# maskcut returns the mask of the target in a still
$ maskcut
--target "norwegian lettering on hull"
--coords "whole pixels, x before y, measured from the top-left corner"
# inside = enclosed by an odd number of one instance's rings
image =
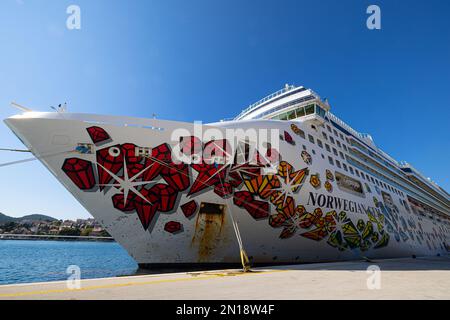
[[[364,204],[353,201],[347,199],[329,195],[321,194],[314,192],[309,192],[309,196],[308,198],[307,205],[315,206],[342,211],[349,211],[355,213],[365,214],[368,211],[372,210],[381,213],[379,209],[374,207],[366,206]]]

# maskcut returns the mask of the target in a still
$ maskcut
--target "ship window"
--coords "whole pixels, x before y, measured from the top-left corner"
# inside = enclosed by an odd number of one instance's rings
[[[358,177],[360,177],[359,171],[355,168],[355,172]]]
[[[304,107],[299,107],[301,108],[297,108],[296,111],[297,117],[301,117],[305,115],[305,112]]]
[[[305,145],[302,146],[303,150],[305,150],[306,152],[307,149]]]
[[[340,151],[339,154],[342,159],[345,160],[344,154]]]
[[[323,145],[321,140],[317,139],[317,143],[320,148],[323,148]]]
[[[339,160],[336,160],[336,165],[340,168],[341,168],[341,164],[340,164]]]
[[[330,146],[327,144],[325,144],[326,150],[329,152],[331,152]]]
[[[336,149],[334,147],[333,149],[333,153],[337,156],[338,156],[338,153]]]
[[[312,149],[312,152],[315,156],[316,153],[314,149]]]
[[[338,132],[334,129],[333,128],[333,132],[336,137],[338,137]]]
[[[280,115],[280,120],[287,120],[287,114],[285,113]]]
[[[325,157],[322,153],[321,155],[322,159],[325,159]]]
[[[341,148],[341,144],[339,140],[336,140],[336,142],[339,148],[340,146]]]
[[[345,151],[348,151],[347,147],[344,143],[343,146],[343,147]]]
[[[351,174],[354,174],[354,171],[352,167],[350,166],[349,165],[349,170]]]
[[[378,180],[375,180],[375,182],[379,187],[380,185]]]
[[[312,105],[309,105],[305,107],[305,111],[306,115],[313,114],[314,112],[314,104],[310,104]]]
[[[324,117],[325,115],[325,110],[318,105],[316,105],[316,112],[319,116]]]
[[[327,138],[327,134],[324,132],[322,132],[323,137],[325,140],[329,140]]]
[[[330,156],[328,156],[328,160],[331,165],[334,165],[334,162],[332,157]]]
[[[363,186],[361,182],[349,176],[343,174],[339,172],[335,172],[336,183],[341,190],[358,195],[360,196],[364,194]]]
[[[332,131],[330,126],[328,125],[327,124],[327,129],[331,134]]]
[[[332,144],[335,144],[335,142],[334,138],[331,136],[329,137]]]
[[[314,144],[314,140],[313,136],[308,134],[308,138],[310,142]]]
[[[287,116],[289,120],[295,119],[296,117],[295,110],[292,110],[288,112]]]
[[[344,162],[343,164],[342,164],[345,171],[348,171],[347,166]]]
[[[373,177],[370,177],[370,180],[373,182],[371,183],[375,183],[375,181]]]
[[[342,140],[344,140],[344,137],[342,133],[339,134],[339,135]]]
[[[371,193],[371,190],[368,184],[366,182],[365,184],[366,188],[369,193]]]

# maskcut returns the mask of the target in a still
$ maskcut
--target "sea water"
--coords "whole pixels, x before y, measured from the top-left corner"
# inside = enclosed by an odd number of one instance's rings
[[[138,268],[136,263],[118,243],[111,242],[67,241],[44,241],[22,240],[0,240],[0,285],[7,284],[67,280],[70,275],[66,269],[73,264],[80,268],[81,275],[81,279],[110,277],[134,274]]]

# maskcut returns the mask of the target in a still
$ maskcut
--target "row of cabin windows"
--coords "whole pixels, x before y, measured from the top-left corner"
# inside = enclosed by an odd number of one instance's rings
[[[375,184],[400,196],[404,197],[404,193],[386,183],[370,176],[359,170],[349,165],[348,166],[344,163],[342,163],[338,160],[333,158],[330,156],[328,156],[328,161],[330,165],[335,165],[339,168],[341,168],[350,173],[356,176],[373,183],[375,186]],[[371,192],[369,187],[367,191]],[[322,157],[323,159],[323,154]]]
[[[395,188],[394,188],[387,184],[383,182],[373,178],[366,175],[368,181],[373,181],[371,182],[375,184],[397,194],[398,195],[404,197],[404,193]],[[332,129],[330,125],[327,124],[326,126],[329,133],[333,133],[336,137],[340,137],[343,141],[345,140],[349,143],[351,142],[350,141],[348,137],[344,137],[342,133],[338,133],[336,129]],[[343,149],[348,152],[347,146],[344,144],[342,144]],[[340,141],[336,140],[337,145],[340,147],[341,145]],[[334,143],[334,139],[330,136],[330,140],[333,144]],[[327,133],[323,132],[323,135],[326,140],[326,134]],[[355,169],[357,176],[359,176],[359,172]],[[361,172],[361,175],[364,179],[364,173]]]
[[[322,132],[322,135],[324,139],[328,141],[329,140],[332,144],[336,144],[339,148],[343,148],[347,153],[348,151],[348,149],[346,145],[342,142],[336,139],[331,136],[326,136],[328,135],[324,132]],[[343,136],[342,137],[342,141],[344,141],[345,140]]]
[[[342,141],[343,139],[344,141],[344,137],[342,133],[338,133],[336,129],[332,129],[330,125],[327,124],[326,126],[329,133],[335,133],[333,134],[337,137],[340,137]]]
[[[393,192],[400,196],[404,196],[403,192],[400,191],[381,181],[359,171],[355,168],[348,166],[344,163],[334,159],[328,155],[329,164],[334,165],[335,160],[337,168],[343,168],[347,172],[349,172],[370,182]],[[331,148],[329,144],[325,143],[325,148],[329,153],[333,152],[334,156],[339,156],[343,160],[345,160],[345,157],[342,151],[338,152],[336,148],[333,147],[331,152]],[[315,145],[315,140],[312,135],[308,134],[308,141]],[[336,136],[340,135],[341,140],[345,140],[343,135],[339,133],[334,129],[333,130]],[[321,140],[317,138],[317,145],[321,148],[323,148],[323,144]],[[305,139],[305,134],[303,130],[299,129],[299,135]],[[326,141],[327,139],[326,132],[322,132],[323,135]],[[334,145],[334,139],[330,135],[330,140]],[[342,144],[342,145],[347,152],[346,144]],[[316,153],[314,149],[312,149],[312,153],[315,155]],[[331,128],[327,125],[328,130],[331,132]],[[336,140],[338,142],[338,146],[341,146],[340,141]],[[306,148],[303,144],[303,149],[306,150]],[[324,156],[322,153],[322,159]]]
[[[338,133],[336,129],[332,129],[330,125],[327,124],[326,126],[329,133],[334,133],[335,137],[340,137],[343,141],[345,140],[349,144],[351,144],[350,139],[347,137],[344,138],[344,135],[340,132]],[[372,153],[369,149],[368,151],[371,155],[379,160],[386,165],[395,170],[398,170],[394,167],[389,163],[388,162],[377,155],[372,155]],[[355,144],[359,145],[362,149],[367,150],[367,148],[360,144],[356,142],[352,143]],[[347,153],[348,151],[347,146],[343,143],[342,146]],[[333,144],[334,143],[334,139],[330,136],[330,142],[331,140]],[[337,139],[336,142],[339,147],[341,143],[340,143]],[[326,135],[324,132],[323,134],[326,139]]]

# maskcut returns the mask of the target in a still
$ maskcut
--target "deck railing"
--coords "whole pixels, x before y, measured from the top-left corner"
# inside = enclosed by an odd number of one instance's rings
[[[239,114],[235,119],[237,119],[243,115],[257,106],[276,97],[281,95],[289,91],[293,90],[297,88],[295,85],[287,85],[282,89],[277,91],[269,95],[250,105]]]

